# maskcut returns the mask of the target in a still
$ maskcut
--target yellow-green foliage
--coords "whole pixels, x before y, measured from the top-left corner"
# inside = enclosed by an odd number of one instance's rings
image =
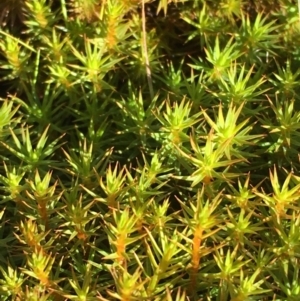
[[[227,0],[0,0],[0,300],[26,301],[101,300],[142,301],[192,301],[300,300],[299,264],[300,248],[300,163],[298,154],[300,147],[300,16],[297,2],[290,0],[263,0],[259,1]]]

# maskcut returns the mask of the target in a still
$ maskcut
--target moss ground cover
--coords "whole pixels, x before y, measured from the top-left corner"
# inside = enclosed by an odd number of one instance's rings
[[[281,300],[300,301],[299,259],[300,255],[300,14],[297,0],[263,0],[259,1],[227,0],[213,1],[205,0],[1,0],[0,8],[0,300],[33,301],[93,300],[214,301]]]

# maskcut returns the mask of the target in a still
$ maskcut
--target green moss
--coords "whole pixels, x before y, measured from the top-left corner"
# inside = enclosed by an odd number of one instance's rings
[[[300,145],[299,48],[300,38],[298,5],[292,1],[281,0],[245,1],[239,0],[195,1],[75,0],[70,1],[20,0],[0,2],[0,162],[0,283],[0,300],[124,300],[180,300],[299,300],[300,175],[299,150]]]

